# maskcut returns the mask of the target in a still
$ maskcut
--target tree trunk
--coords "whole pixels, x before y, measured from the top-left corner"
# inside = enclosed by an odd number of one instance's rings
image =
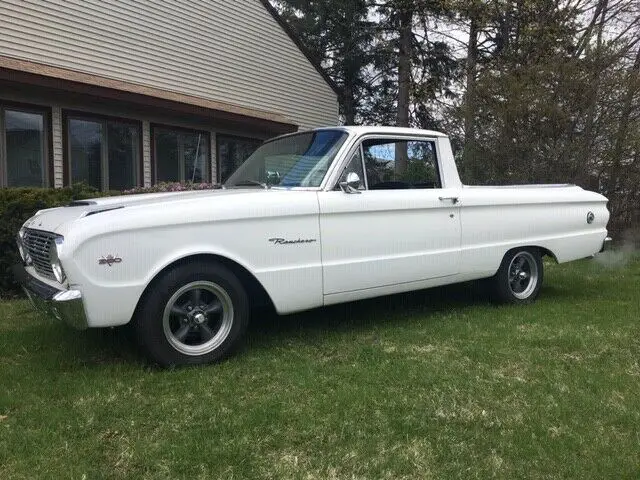
[[[356,114],[356,88],[357,78],[360,72],[360,63],[361,59],[357,58],[358,54],[356,50],[357,40],[357,35],[354,27],[358,21],[357,14],[355,10],[356,5],[352,2],[347,2],[345,5],[344,24],[354,26],[345,28],[342,32],[344,39],[344,50],[343,73],[344,77],[343,98],[343,110],[345,118],[345,125],[354,125]]]
[[[411,61],[412,39],[412,26],[413,12],[410,8],[404,7],[399,12],[399,42],[398,65],[398,89],[397,112],[397,126],[402,127],[409,127],[409,113],[411,78]],[[396,143],[396,173],[403,174],[407,168],[407,154],[406,143]]]
[[[344,91],[344,100],[343,104],[345,119],[345,125],[354,125],[356,112],[354,94],[354,89],[352,83],[349,78],[345,78]]]
[[[464,100],[464,141],[463,162],[464,170],[467,175],[467,181],[476,181],[478,175],[476,162],[475,127],[475,100],[476,70],[478,54],[477,44],[478,40],[478,23],[477,16],[472,9],[470,21],[469,36],[469,40],[467,48],[466,73],[466,90]]]
[[[411,51],[412,29],[412,12],[407,9],[399,12],[400,29],[398,63],[398,94],[397,117],[397,126],[404,127],[409,127],[410,78],[411,74]]]
[[[355,67],[355,62],[352,56],[352,52],[348,50],[345,60],[343,73],[344,75],[343,100],[343,108],[345,119],[345,125],[355,125],[356,110],[355,87],[356,77],[358,73]]]

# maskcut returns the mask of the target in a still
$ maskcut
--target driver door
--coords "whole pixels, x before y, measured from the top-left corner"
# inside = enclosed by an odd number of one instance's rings
[[[367,138],[351,153],[351,157],[340,178],[344,189],[319,192],[324,294],[328,295],[420,281],[453,275],[459,272],[460,244],[459,208],[453,200],[460,193],[455,189],[442,189],[435,140],[411,140],[385,136]],[[345,185],[348,173],[351,182],[355,172],[361,180],[360,185]]]

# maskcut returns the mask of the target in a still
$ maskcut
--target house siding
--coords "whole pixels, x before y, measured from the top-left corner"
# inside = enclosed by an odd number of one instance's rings
[[[5,0],[0,3],[0,55],[16,58],[231,104],[281,114],[303,129],[335,124],[339,118],[336,94],[259,0],[204,0],[184,1],[120,0],[108,2],[97,0],[43,1]]]

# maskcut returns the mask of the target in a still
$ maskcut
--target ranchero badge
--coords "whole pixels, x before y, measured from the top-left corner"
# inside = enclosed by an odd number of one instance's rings
[[[116,255],[115,258],[113,255],[109,254],[108,256],[99,258],[98,260],[98,264],[101,265],[107,265],[110,267],[115,263],[121,263],[122,259]]]
[[[316,239],[304,239],[300,238],[292,240],[291,240],[286,239],[278,237],[276,238],[271,238],[270,237],[269,242],[271,242],[275,245],[280,245],[299,244],[303,244],[316,242]]]

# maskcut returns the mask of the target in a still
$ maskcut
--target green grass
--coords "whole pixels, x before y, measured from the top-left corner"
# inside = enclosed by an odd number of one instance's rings
[[[267,317],[255,321],[240,352],[220,365],[165,371],[146,366],[122,331],[74,331],[33,314],[25,301],[0,302],[0,478],[323,478],[639,478],[640,470],[640,263],[637,259],[608,268],[593,260],[563,265],[546,264],[546,281],[537,304],[521,307],[491,305],[479,291],[466,284],[332,307],[289,317]]]

